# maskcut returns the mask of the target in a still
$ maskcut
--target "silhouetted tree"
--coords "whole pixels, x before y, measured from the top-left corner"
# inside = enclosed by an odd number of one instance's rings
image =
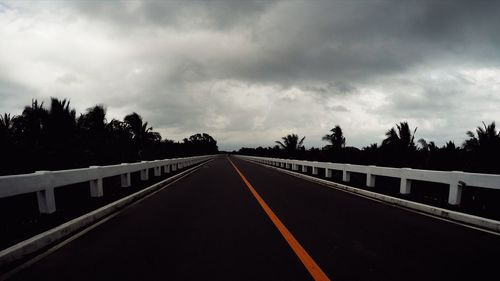
[[[14,123],[12,118],[10,114],[5,113],[4,115],[0,115],[0,153],[2,162],[0,166],[1,170],[4,170],[8,172],[12,172],[12,165],[15,165],[15,157],[16,151],[13,150],[16,148],[14,138]]]
[[[13,135],[13,121],[10,115],[10,114],[5,113],[2,117],[0,114],[0,139],[6,142],[12,139]]]
[[[107,124],[105,128],[107,137],[108,147],[109,158],[116,161],[123,162],[132,162],[137,160],[137,151],[135,151],[134,145],[132,141],[132,133],[129,129],[127,124],[119,120],[113,119]]]
[[[378,155],[380,150],[378,144],[374,143],[370,145],[362,148],[363,158],[362,164],[367,164],[378,165],[380,164]]]
[[[41,143],[43,137],[42,134],[46,128],[47,123],[48,111],[43,107],[43,103],[40,103],[36,100],[32,100],[31,106],[26,106],[23,111],[19,119],[18,129],[22,135],[23,141],[25,144],[37,150],[41,145],[40,141]]]
[[[412,133],[407,122],[400,122],[400,124],[396,124],[396,130],[394,127],[386,132],[386,139],[383,140],[382,145],[385,146],[390,146],[400,148],[398,149],[405,148],[412,148],[410,149],[416,148],[414,141],[414,136],[417,130],[417,127]]]
[[[50,168],[53,169],[72,168],[78,166],[78,160],[80,159],[79,150],[80,146],[78,142],[76,119],[76,111],[70,108],[70,101],[65,99],[61,100],[55,98],[51,98],[51,103],[44,129],[46,136],[45,146],[47,147],[47,158]]]
[[[106,119],[106,110],[104,106],[97,105],[88,109],[76,119],[76,111],[70,107],[70,101],[63,99],[51,98],[50,108],[45,110],[44,105],[36,100],[32,100],[31,105],[25,107],[21,115],[12,117],[7,113],[0,116],[0,175],[6,174],[27,173],[39,170],[67,169],[92,165],[105,165],[144,160],[149,160],[218,152],[216,141],[207,134],[198,134],[190,137],[187,143],[181,143],[167,140],[163,141],[160,134],[152,130],[139,114],[135,113],[126,116],[124,121],[114,119],[108,123]]]
[[[469,139],[464,142],[463,147],[468,151],[493,150],[497,148],[500,144],[500,134],[497,132],[495,122],[490,123],[492,124],[486,125],[483,121],[483,127],[476,127],[476,134],[472,131],[467,131],[466,133]]]
[[[473,170],[483,170],[489,172],[493,172],[500,171],[496,164],[500,155],[500,134],[496,129],[495,121],[488,125],[483,122],[483,127],[477,127],[476,132],[470,131],[466,133],[469,138],[462,145],[465,150],[468,154],[468,160],[469,168]]]
[[[494,123],[477,128],[476,133],[468,132],[469,139],[464,144],[468,151],[456,146],[454,142],[448,141],[443,147],[438,147],[435,142],[422,139],[418,140],[419,148],[415,145],[415,134],[417,129],[411,130],[407,122],[401,122],[386,132],[386,137],[380,146],[376,142],[360,150],[354,147],[345,147],[332,154],[332,149],[320,149],[313,148],[306,150],[302,148],[302,142],[297,135],[290,135],[283,137],[283,141],[277,141],[278,146],[263,148],[264,147],[252,148],[244,147],[238,151],[242,154],[282,158],[287,157],[317,161],[327,161],[345,163],[399,167],[408,167],[441,170],[462,170],[476,172],[487,172],[500,173],[500,166],[496,165],[496,161],[500,158],[500,134],[496,129]],[[341,136],[339,130],[334,134],[325,136],[323,140],[337,139],[341,141],[341,137],[335,137],[331,135]],[[338,140],[337,144],[343,143]]]
[[[191,153],[198,154],[210,154],[218,152],[217,141],[212,137],[208,134],[204,133],[199,133],[192,135],[189,138],[185,138],[183,141],[186,146]]]
[[[299,136],[295,134],[289,134],[289,135],[282,137],[282,141],[276,141],[275,143],[279,145],[281,149],[285,151],[287,157],[295,156],[299,150],[304,150],[303,142],[305,139],[305,137],[302,137],[299,141]]]
[[[101,105],[97,105],[87,109],[87,112],[79,117],[77,121],[80,128],[86,131],[90,134],[96,136],[103,136],[105,132],[106,122],[106,109]]]
[[[428,142],[424,139],[422,138],[418,140],[418,142],[421,146],[420,152],[423,154],[424,162],[423,164],[425,168],[429,166],[433,156],[436,154],[439,149],[433,141]]]
[[[412,132],[407,122],[401,122],[386,132],[386,138],[382,142],[381,148],[386,156],[387,157],[384,162],[385,165],[406,166],[416,166],[415,159],[416,145],[415,147],[414,139],[417,128]]]
[[[161,141],[161,136],[159,133],[152,131],[153,127],[148,127],[148,122],[144,122],[141,116],[134,112],[128,115],[124,119],[124,121],[128,126],[132,134],[132,139],[136,146],[136,148],[139,159],[143,159],[145,155],[143,155],[144,153],[145,146],[151,142],[157,141]]]
[[[40,103],[36,100],[32,100],[31,105],[25,107],[21,115],[15,119],[15,132],[18,143],[17,148],[18,149],[16,158],[20,161],[27,162],[36,167],[45,165],[49,160],[47,156],[47,149],[48,143],[47,136],[48,110],[43,107],[43,103]]]
[[[339,125],[335,125],[335,127],[330,130],[332,134],[328,134],[324,136],[323,136],[322,140],[330,142],[330,145],[326,148],[329,149],[338,150],[344,147],[345,147],[345,143],[346,141],[341,128]]]
[[[444,150],[451,151],[455,151],[460,148],[456,147],[455,143],[452,141],[448,141],[443,148]]]
[[[110,143],[107,142],[106,119],[106,109],[101,105],[97,105],[87,109],[85,113],[80,115],[77,122],[81,137],[84,142],[82,146],[84,162],[95,163],[101,165],[108,163],[109,147]]]

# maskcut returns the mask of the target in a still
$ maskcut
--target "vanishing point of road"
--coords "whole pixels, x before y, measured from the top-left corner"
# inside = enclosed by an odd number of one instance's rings
[[[500,236],[415,213],[297,178],[263,166],[233,157],[219,156],[198,170],[134,205],[82,235],[15,275],[11,280],[420,280],[498,280],[498,263],[500,259]]]

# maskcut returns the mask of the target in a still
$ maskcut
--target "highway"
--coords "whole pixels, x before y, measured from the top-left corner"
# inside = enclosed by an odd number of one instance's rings
[[[12,277],[12,280],[420,280],[498,280],[498,263],[500,259],[500,236],[412,212],[306,181],[257,164],[230,157],[220,156],[195,172],[129,208],[77,238]]]

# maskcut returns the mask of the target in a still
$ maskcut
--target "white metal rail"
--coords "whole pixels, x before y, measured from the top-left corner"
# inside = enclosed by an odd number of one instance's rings
[[[208,155],[206,156],[200,156],[150,161],[144,161],[136,163],[125,163],[116,165],[104,166],[92,166],[87,168],[53,171],[40,171],[30,174],[0,176],[0,198],[35,192],[37,193],[38,206],[41,213],[52,213],[56,211],[54,188],[88,181],[90,184],[90,193],[92,197],[103,197],[103,178],[121,175],[121,187],[127,187],[131,185],[131,173],[140,171],[140,176],[141,180],[149,180],[149,170],[153,168],[154,176],[160,176],[162,172],[166,173],[196,164],[214,157],[214,155]]]
[[[361,173],[366,175],[366,185],[374,188],[377,175],[396,178],[400,178],[400,194],[410,194],[412,181],[425,181],[445,184],[449,185],[449,190],[448,203],[454,205],[460,204],[462,191],[465,186],[472,186],[493,189],[500,189],[500,175],[493,174],[468,173],[460,171],[445,171],[425,170],[406,168],[395,168],[372,166],[357,165],[336,163],[309,161],[260,157],[238,155],[238,157],[261,163],[298,171],[300,166],[303,172],[307,172],[310,167],[312,175],[317,175],[319,167],[325,169],[325,177],[331,178],[333,170],[342,171],[343,175],[342,180],[349,183],[351,173]]]

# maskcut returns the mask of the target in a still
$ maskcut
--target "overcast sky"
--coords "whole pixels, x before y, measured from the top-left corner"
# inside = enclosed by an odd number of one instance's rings
[[[399,121],[409,121],[411,128],[418,126],[417,137],[435,141],[439,145],[450,139],[461,145],[467,132],[484,122],[500,121],[500,1],[341,1],[156,1],[4,2],[0,1],[0,112],[19,114],[32,98],[48,101],[50,97],[68,98],[79,113],[96,103],[107,106],[109,120],[136,111],[166,138],[178,140],[197,132],[207,132],[217,140],[221,149],[232,150],[244,146],[270,146],[283,135],[295,133],[306,137],[306,147],[327,145],[320,139],[337,123],[343,128],[348,145],[362,147],[382,140],[386,131]]]

